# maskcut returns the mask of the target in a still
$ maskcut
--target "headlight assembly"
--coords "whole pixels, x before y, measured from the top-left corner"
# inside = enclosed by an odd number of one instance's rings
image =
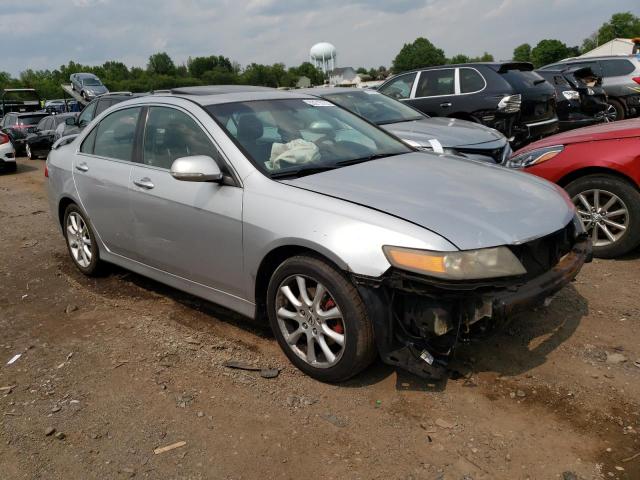
[[[505,246],[484,249],[452,252],[439,252],[384,245],[383,250],[389,262],[396,268],[424,275],[450,280],[470,280],[522,275],[526,273],[526,269],[509,249]]]
[[[512,168],[526,168],[549,160],[561,153],[564,149],[564,145],[557,145],[536,149],[531,151],[516,155],[507,160],[505,166]]]

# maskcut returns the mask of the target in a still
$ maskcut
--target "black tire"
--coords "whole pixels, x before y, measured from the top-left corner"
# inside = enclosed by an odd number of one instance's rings
[[[609,99],[609,104],[615,108],[616,112],[616,121],[625,119],[626,117],[625,109],[623,105],[619,100],[613,99]]]
[[[359,373],[372,363],[377,353],[372,323],[369,319],[362,299],[352,282],[341,272],[321,259],[309,256],[297,256],[286,260],[277,268],[270,280],[267,293],[267,305],[269,321],[274,334],[280,346],[291,362],[299,369],[311,377],[324,382],[342,382]],[[315,280],[325,286],[340,310],[343,322],[345,343],[341,355],[335,364],[326,368],[315,367],[297,355],[286,341],[279,325],[276,313],[279,290],[282,283],[294,275],[301,275]]]
[[[4,171],[8,173],[15,173],[17,170],[17,163],[12,162],[10,163],[5,163]],[[1,169],[0,171],[1,173]]]
[[[84,274],[88,276],[99,276],[103,274],[105,270],[105,265],[100,259],[100,254],[99,249],[93,229],[86,215],[77,205],[72,203],[65,209],[63,224],[63,230],[68,252],[75,266]],[[90,240],[91,240],[91,252],[92,250],[91,260],[88,265],[84,266],[79,263],[74,256],[69,239],[70,234],[67,227],[69,218],[71,214],[75,214],[81,217],[86,225]]]
[[[35,156],[28,144],[25,144],[25,152],[29,160],[35,160],[39,157],[36,155]]]
[[[601,258],[613,258],[621,256],[631,251],[640,245],[640,192],[631,184],[623,179],[614,176],[603,174],[591,175],[582,177],[570,183],[565,188],[571,198],[575,198],[579,194],[593,189],[597,189],[612,193],[623,201],[627,209],[629,219],[627,228],[619,239],[609,245],[599,247],[595,246],[593,248],[594,256]]]

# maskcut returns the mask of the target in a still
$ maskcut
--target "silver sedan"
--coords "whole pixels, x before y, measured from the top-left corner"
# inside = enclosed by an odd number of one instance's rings
[[[427,377],[442,375],[457,340],[493,326],[497,321],[545,300],[574,278],[589,255],[589,245],[571,202],[560,188],[536,177],[455,157],[415,151],[384,131],[330,102],[302,94],[241,87],[206,87],[138,98],[115,105],[95,118],[74,140],[56,144],[47,161],[48,189],[51,208],[65,238],[72,261],[86,275],[96,275],[107,262],[118,265],[252,317],[268,319],[277,340],[292,363],[311,376],[324,381],[342,381],[361,371],[379,354],[384,361]]]

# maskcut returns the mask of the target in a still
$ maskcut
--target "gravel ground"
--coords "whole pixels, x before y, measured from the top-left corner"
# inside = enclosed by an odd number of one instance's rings
[[[640,479],[640,252],[618,261],[597,260],[585,267],[575,283],[564,289],[550,306],[526,313],[498,336],[460,348],[456,361],[462,377],[433,385],[378,363],[350,382],[328,386],[309,379],[289,365],[266,326],[116,267],[106,278],[83,278],[68,258],[62,237],[48,213],[42,161],[19,160],[19,173],[0,176],[0,476],[5,479],[239,479],[272,478],[481,480],[485,479]],[[234,371],[222,365],[231,359],[260,367],[283,368],[278,378],[264,379],[256,372]],[[153,450],[175,444],[182,445],[157,454]],[[12,365],[6,364],[16,354],[22,354]]]

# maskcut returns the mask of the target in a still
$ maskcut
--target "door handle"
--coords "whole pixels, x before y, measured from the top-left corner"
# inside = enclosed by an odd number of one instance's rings
[[[89,168],[87,164],[83,162],[83,163],[76,164],[75,168],[80,171],[85,172],[86,172],[90,169]]]
[[[144,177],[143,179],[137,180],[133,182],[136,186],[149,190],[154,188],[155,185],[154,185],[148,177]]]
[[[445,108],[451,107],[452,105],[453,104],[449,102],[445,102],[440,104],[440,107]]]

